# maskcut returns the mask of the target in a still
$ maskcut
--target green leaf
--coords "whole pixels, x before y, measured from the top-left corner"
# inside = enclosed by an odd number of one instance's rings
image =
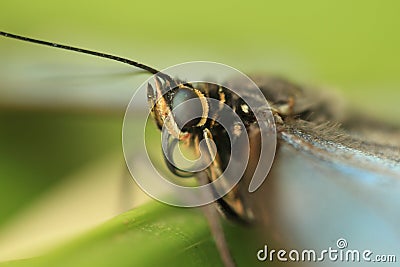
[[[161,265],[174,266],[218,266],[222,265],[220,258],[204,217],[198,210],[183,208],[172,207],[154,201],[118,216],[77,239],[58,248],[40,257],[29,259],[0,263],[1,267],[8,266],[12,267],[27,266],[31,267],[40,266],[58,266],[62,267],[73,266],[157,266]],[[225,225],[229,243],[232,248],[236,262],[248,263],[256,260],[256,251],[253,245],[242,246],[245,239],[251,242],[253,233],[251,229],[233,225]]]

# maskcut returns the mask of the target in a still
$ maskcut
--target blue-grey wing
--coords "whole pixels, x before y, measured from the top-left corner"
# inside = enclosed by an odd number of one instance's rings
[[[314,115],[286,117],[281,125],[277,125],[278,137],[278,148],[272,169],[262,187],[251,197],[252,205],[262,219],[262,226],[266,242],[277,242],[276,250],[283,247],[289,250],[293,248],[322,250],[330,248],[340,250],[335,242],[340,239],[347,240],[347,249],[370,250],[375,254],[397,254],[399,258],[400,236],[400,130],[358,115],[352,115],[340,121],[326,112],[319,109],[319,102],[315,101],[308,106],[298,107],[304,111],[311,110]],[[329,266],[335,264],[327,259],[322,265]],[[324,114],[321,118],[317,115],[319,111]],[[336,261],[339,266],[342,262]]]
[[[279,246],[288,249],[294,248],[303,249],[314,249],[319,252],[330,247],[337,250],[336,241],[343,238],[349,243],[347,249],[370,250],[375,254],[397,254],[400,246],[400,173],[390,168],[363,168],[362,165],[353,164],[352,160],[345,162],[339,161],[333,152],[329,157],[325,154],[320,157],[319,152],[310,151],[311,147],[304,149],[285,142],[281,142],[275,163],[269,177],[264,183],[258,199],[264,206],[260,211],[264,217],[263,230],[266,237],[265,242],[277,242]],[[327,259],[324,264],[329,266],[334,264]],[[272,248],[277,244],[270,244]]]

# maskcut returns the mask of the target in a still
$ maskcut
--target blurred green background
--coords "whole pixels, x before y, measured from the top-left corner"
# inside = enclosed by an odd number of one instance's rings
[[[399,1],[203,1],[199,2],[161,1],[43,1],[6,1],[1,4],[0,17],[1,30],[28,36],[111,53],[137,60],[157,68],[162,68],[187,61],[200,60],[216,61],[230,65],[246,73],[275,73],[300,82],[334,88],[351,104],[373,116],[396,123],[400,121],[400,89],[400,34]],[[0,45],[0,260],[28,257],[43,249],[86,230],[142,202],[145,198],[135,187],[133,182],[121,182],[124,170],[121,142],[121,129],[124,110],[133,92],[149,76],[121,64],[77,54],[1,38]]]

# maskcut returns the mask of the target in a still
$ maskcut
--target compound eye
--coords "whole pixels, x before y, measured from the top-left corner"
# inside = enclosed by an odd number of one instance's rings
[[[208,113],[208,105],[206,100],[204,96],[201,92],[197,90],[184,87],[185,88],[179,88],[177,92],[174,95],[171,104],[172,113],[175,121],[180,130],[185,130],[191,127],[196,126],[200,126],[204,124],[206,120]]]

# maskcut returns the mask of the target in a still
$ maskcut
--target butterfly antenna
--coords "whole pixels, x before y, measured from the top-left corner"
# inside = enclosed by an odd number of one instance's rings
[[[156,74],[162,78],[167,80],[172,81],[171,77],[151,67],[129,59],[109,54],[94,51],[62,44],[50,42],[18,35],[0,31],[0,35],[2,36],[19,40],[38,44],[66,50],[74,51],[80,53],[87,54],[112,60],[117,61],[139,68],[148,72],[152,74]]]

